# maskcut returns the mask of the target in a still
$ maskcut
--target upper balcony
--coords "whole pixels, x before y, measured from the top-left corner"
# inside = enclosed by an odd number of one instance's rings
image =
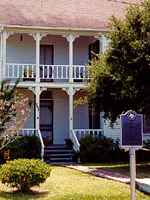
[[[7,63],[5,67],[5,76],[4,74],[5,79],[8,79],[12,81],[16,81],[18,78],[20,81],[21,82],[36,82],[37,74],[39,71],[39,78],[40,82],[68,82],[81,83],[85,83],[89,81],[90,79],[89,71],[87,66],[81,65],[41,65],[39,66],[39,70],[40,71],[36,70],[36,64],[23,64]]]
[[[63,83],[67,84],[72,83],[79,85],[85,86],[90,79],[89,71],[87,65],[87,64],[92,57],[93,53],[98,53],[100,48],[99,47],[99,40],[96,39],[95,36],[83,35],[80,36],[76,34],[72,33],[63,33],[59,34],[38,32],[21,33],[21,30],[19,33],[15,32],[8,32],[4,31],[1,39],[2,43],[1,43],[2,67],[0,72],[2,79],[8,79],[12,82],[14,82],[18,79],[20,79],[20,83],[24,85],[38,83],[44,84],[45,86],[49,85],[53,86],[58,84],[60,85]]]

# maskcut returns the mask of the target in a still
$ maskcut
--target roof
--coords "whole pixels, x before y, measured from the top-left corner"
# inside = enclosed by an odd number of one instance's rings
[[[108,19],[113,15],[120,17],[124,16],[125,8],[130,4],[135,4],[141,2],[140,0],[0,0],[0,24],[8,25],[25,26],[54,27],[84,29],[94,29],[98,30],[106,28],[108,23]]]

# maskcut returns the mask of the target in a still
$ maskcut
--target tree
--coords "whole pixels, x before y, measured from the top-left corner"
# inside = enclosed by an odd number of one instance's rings
[[[98,55],[98,57],[91,62],[91,70],[92,78],[91,82],[89,86],[89,101],[94,103],[99,104],[99,110],[105,113],[105,118],[109,118],[113,123],[121,113],[131,109],[144,114],[150,116],[150,0],[148,0],[140,5],[133,5],[128,8],[125,17],[122,19],[118,19],[113,16],[110,21],[110,30],[107,36],[110,41],[109,46],[106,52],[102,55]]]
[[[18,82],[17,80],[16,84],[12,87],[11,87],[8,81],[4,81],[1,83],[0,90],[0,149],[1,149],[14,139],[17,133],[24,125],[30,113],[29,98],[22,94],[18,92],[17,88]]]

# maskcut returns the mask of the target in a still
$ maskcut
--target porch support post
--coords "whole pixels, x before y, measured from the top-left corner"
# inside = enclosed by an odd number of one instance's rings
[[[7,54],[6,50],[7,48],[7,37],[8,39],[7,33],[5,30],[3,33],[3,39],[2,37],[3,45],[3,49],[2,47],[3,54],[2,67],[1,71],[2,69],[2,79],[6,78],[5,77],[5,71],[7,59],[6,60]]]
[[[40,81],[40,42],[43,37],[47,35],[46,33],[42,33],[39,32],[35,33],[28,34],[31,35],[33,37],[36,43],[36,82],[39,83]]]
[[[40,128],[40,95],[41,91],[40,93],[40,87],[36,87],[35,90],[35,99],[36,103],[35,101],[36,105],[35,113],[36,117],[36,121],[35,126],[36,126],[36,130],[39,130]]]
[[[74,91],[72,87],[70,87],[68,92],[69,94],[69,132],[71,135],[71,131],[73,130],[73,99]]]
[[[3,64],[2,66],[3,62],[3,36],[2,31],[1,29],[0,36],[0,80],[1,82],[3,78],[2,74],[3,70],[2,72]]]
[[[72,83],[73,83],[73,43],[75,40],[77,36],[76,36],[72,34],[68,34],[70,35],[65,36],[69,44],[69,82]]]
[[[104,53],[106,50],[108,46],[108,38],[107,40],[106,36],[102,35],[99,37],[95,37],[99,40],[100,52],[100,53]]]
[[[3,32],[1,38],[2,36],[2,59],[3,57],[2,62],[2,70],[1,68],[2,72],[2,77],[0,78],[5,79],[5,71],[7,60],[7,40],[9,37],[10,36],[14,34],[14,32],[9,32],[5,31]]]
[[[67,91],[67,93],[69,97],[69,137],[71,137],[71,133],[73,129],[73,109],[74,111],[73,106],[73,97],[76,91],[73,87],[68,87],[70,88],[62,88],[66,93]]]

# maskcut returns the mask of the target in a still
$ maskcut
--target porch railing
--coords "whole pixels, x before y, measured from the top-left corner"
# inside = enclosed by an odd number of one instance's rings
[[[62,80],[66,82],[67,82],[72,79],[75,82],[81,82],[89,80],[90,78],[88,67],[83,65],[40,65],[39,76],[41,81],[55,81]],[[20,78],[20,81],[35,81],[35,80],[37,76],[36,68],[36,64],[21,64],[11,63],[7,63],[6,65],[4,78],[14,80]]]
[[[74,130],[72,130],[71,133],[70,138],[73,144],[73,149],[76,151],[74,152],[79,152],[80,150],[80,144],[78,139],[76,135]]]
[[[75,129],[73,130],[75,134],[79,141],[82,137],[83,137],[87,135],[91,135],[92,136],[97,137],[103,134],[103,130],[101,129]]]
[[[19,78],[25,80],[35,80],[36,76],[36,65],[34,64],[18,64],[12,63],[8,63],[6,64],[5,73],[5,78],[8,79],[17,79]]]
[[[40,130],[34,129],[22,129],[18,131],[17,135],[24,136],[30,136],[35,135],[39,138],[41,145],[41,157],[43,161],[44,157],[44,144],[42,136]]]

